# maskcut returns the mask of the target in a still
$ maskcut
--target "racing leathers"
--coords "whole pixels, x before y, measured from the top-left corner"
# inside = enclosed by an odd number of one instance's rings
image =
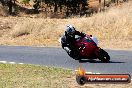
[[[61,39],[62,48],[67,52],[69,56],[75,59],[79,59],[79,49],[76,48],[75,44],[76,38],[75,40],[75,35],[82,36],[80,37],[85,37],[85,34],[81,32],[77,31],[75,31],[72,35],[68,35],[67,32],[65,32]]]

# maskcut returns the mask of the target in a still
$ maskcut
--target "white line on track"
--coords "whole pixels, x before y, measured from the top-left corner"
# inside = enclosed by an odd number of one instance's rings
[[[16,62],[7,62],[11,64],[16,64]]]
[[[0,63],[7,63],[7,61],[0,61]]]
[[[0,63],[7,64],[5,63],[14,64],[23,64],[25,63],[20,63],[12,62],[4,61],[0,61]]]
[[[17,63],[20,64],[25,64],[23,63]]]

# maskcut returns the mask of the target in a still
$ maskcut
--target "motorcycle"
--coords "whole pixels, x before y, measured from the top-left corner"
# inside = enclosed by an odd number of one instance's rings
[[[76,39],[75,44],[76,48],[79,50],[79,55],[80,59],[78,60],[85,59],[97,59],[101,60],[101,61],[106,63],[109,62],[110,58],[109,54],[104,50],[99,47],[98,46],[98,41],[96,37],[90,35],[86,35],[86,37],[76,36],[75,39]],[[61,41],[60,39],[59,41]]]

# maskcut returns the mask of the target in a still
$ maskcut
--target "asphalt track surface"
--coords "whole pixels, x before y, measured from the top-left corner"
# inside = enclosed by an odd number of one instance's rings
[[[85,60],[80,62],[69,57],[65,51],[63,49],[59,48],[54,48],[34,47],[16,46],[0,46],[0,61],[13,62],[17,63],[32,64],[38,65],[51,66],[57,67],[66,68],[70,69],[75,70],[80,66],[80,64],[83,66],[86,71],[96,73],[103,73],[107,74],[108,73],[121,74],[121,73],[125,74],[130,73],[128,74],[132,75],[132,51],[130,50],[127,51],[123,50],[106,50],[109,54],[111,58],[110,62],[108,63],[102,63],[98,60],[91,61],[89,60]]]

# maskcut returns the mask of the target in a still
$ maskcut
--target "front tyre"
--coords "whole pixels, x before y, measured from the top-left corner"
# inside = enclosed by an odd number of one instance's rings
[[[100,49],[98,55],[98,59],[105,63],[108,63],[110,61],[110,57],[106,51],[102,49]]]

